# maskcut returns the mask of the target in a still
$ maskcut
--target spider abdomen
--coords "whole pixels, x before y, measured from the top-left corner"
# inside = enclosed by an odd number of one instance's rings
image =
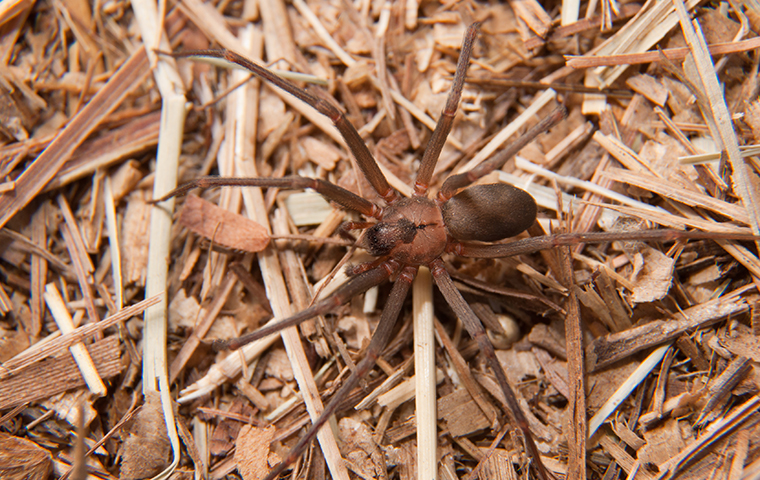
[[[463,190],[444,203],[441,208],[444,222],[451,236],[459,241],[468,241],[472,240],[490,242],[515,236],[529,228],[536,221],[537,207],[532,196],[523,190],[507,184],[474,185]]]

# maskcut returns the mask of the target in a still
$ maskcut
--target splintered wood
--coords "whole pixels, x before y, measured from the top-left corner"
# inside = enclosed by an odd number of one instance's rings
[[[277,70],[320,99],[343,108],[394,189],[411,196],[421,156],[445,104],[467,24],[481,23],[459,109],[433,175],[434,194],[450,174],[463,173],[494,157],[560,102],[569,116],[484,181],[512,183],[532,194],[541,210],[530,235],[607,230],[629,239],[491,259],[445,255],[446,268],[487,330],[546,467],[556,479],[751,479],[760,473],[760,266],[758,256],[760,173],[760,15],[751,1],[701,4],[695,0],[574,2],[570,1],[397,2],[324,0],[113,2],[5,0],[0,9],[0,478],[66,478],[86,467],[90,478],[262,478],[285,458],[322,408],[362,361],[391,289],[385,284],[289,331],[287,343],[269,336],[230,353],[212,345],[261,328],[278,312],[301,311],[345,281],[345,266],[374,260],[350,247],[369,218],[348,212],[311,190],[212,188],[154,206],[152,192],[173,182],[157,152],[174,151],[179,184],[204,175],[320,178],[382,205],[332,121],[291,96],[239,71],[169,57],[156,51],[228,48]],[[415,374],[410,301],[375,367],[342,402],[330,427],[287,468],[289,478],[526,479],[539,474],[485,356],[441,297],[435,296],[434,370]],[[149,308],[166,322],[157,346],[143,334],[143,313]],[[415,379],[438,388],[424,413],[414,411]],[[707,232],[697,239],[651,233],[660,227]],[[415,436],[425,418],[438,439],[419,446]],[[165,228],[163,245],[150,229],[159,214]],[[150,272],[168,267],[167,280],[156,286]],[[426,472],[420,454],[439,466]]]

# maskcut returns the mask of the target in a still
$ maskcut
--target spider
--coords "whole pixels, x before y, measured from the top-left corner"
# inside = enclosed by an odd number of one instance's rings
[[[160,202],[193,189],[220,186],[246,186],[300,189],[310,188],[346,209],[361,214],[375,223],[356,224],[351,227],[366,227],[357,244],[378,260],[354,268],[352,277],[331,295],[294,315],[227,343],[226,346],[233,349],[319,315],[328,313],[370,288],[387,281],[393,282],[389,297],[364,357],[325,407],[324,411],[281,462],[270,471],[264,480],[273,480],[298,458],[324,424],[348,395],[372,369],[389,340],[419,266],[427,266],[442,295],[477,344],[502,391],[511,414],[522,434],[526,450],[540,480],[553,478],[543,464],[527,421],[482,324],[453,282],[442,259],[442,255],[451,253],[465,257],[494,258],[524,254],[561,245],[607,242],[613,240],[706,238],[711,234],[667,230],[621,233],[561,234],[535,237],[506,243],[489,243],[518,235],[534,224],[538,207],[529,193],[506,184],[470,185],[499,167],[528,143],[564,118],[565,110],[561,106],[505,149],[473,170],[448,177],[434,198],[428,197],[434,168],[452,126],[458,107],[479,24],[473,24],[467,29],[453,80],[444,109],[423,155],[411,198],[403,198],[389,184],[359,133],[337,107],[239,55],[225,50],[188,51],[171,54],[176,57],[196,57],[221,59],[238,65],[305,102],[330,119],[341,133],[364,176],[385,204],[379,205],[324,180],[293,176],[281,178],[242,178],[202,177],[180,187],[154,202]]]

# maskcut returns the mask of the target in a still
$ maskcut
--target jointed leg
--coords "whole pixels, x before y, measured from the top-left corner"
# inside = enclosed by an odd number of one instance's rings
[[[241,178],[209,176],[199,178],[183,185],[173,190],[166,195],[154,201],[156,203],[164,201],[175,196],[181,195],[195,188],[205,188],[221,186],[260,187],[268,187],[298,189],[311,188],[330,200],[349,210],[355,211],[367,216],[377,218],[381,218],[381,209],[369,201],[343,188],[323,180],[296,176],[277,178]]]
[[[506,376],[496,356],[493,346],[487,336],[484,328],[480,321],[469,306],[453,283],[441,260],[437,259],[429,267],[437,286],[454,312],[463,323],[469,334],[477,343],[487,360],[504,394],[506,402],[509,407],[514,418],[524,437],[527,450],[535,465],[541,480],[549,480],[549,475],[542,462],[530,430],[528,422],[519,405],[512,389],[509,384]]]
[[[472,52],[473,43],[477,35],[479,23],[475,23],[469,26],[465,35],[453,82],[444,109],[426,148],[420,165],[415,183],[415,195],[424,196],[429,188],[433,172],[441,151],[451,130],[452,126],[459,104],[468,67]]]
[[[417,271],[417,267],[405,267],[401,272],[395,282],[391,291],[389,299],[383,311],[377,328],[367,349],[366,356],[360,361],[355,370],[332,398],[319,418],[283,460],[263,480],[274,480],[290,465],[295,461],[313,439],[318,431],[324,424],[336,411],[341,401],[359,384],[360,380],[370,372],[391,337],[396,322],[412,282]]]
[[[219,341],[214,343],[214,348],[218,350],[239,348],[248,343],[280,331],[285,328],[297,325],[311,318],[328,313],[357,295],[387,280],[399,267],[397,262],[390,260],[384,264],[350,279],[329,296],[304,310],[290,317],[268,325],[250,333],[229,341]]]
[[[300,88],[291,82],[282,78],[265,68],[234,52],[223,50],[203,50],[201,51],[187,51],[171,54],[175,57],[203,58],[218,58],[238,65],[248,70],[255,75],[278,87],[313,107],[332,121],[341,134],[363,173],[376,192],[388,203],[394,202],[398,196],[397,192],[391,187],[380,170],[373,156],[355,128],[338,108],[326,101]]]
[[[447,246],[447,252],[470,258],[498,258],[530,253],[559,246],[567,246],[582,243],[603,243],[613,241],[660,241],[664,242],[685,239],[716,239],[750,241],[754,241],[758,238],[750,234],[741,234],[672,230],[644,230],[646,231],[619,232],[569,233],[528,238],[502,244],[486,245],[463,242],[459,243],[452,243]]]
[[[443,202],[451,198],[457,193],[459,189],[466,187],[494,170],[502,167],[504,163],[517,153],[540,134],[546,131],[563,119],[567,114],[566,110],[562,105],[553,111],[550,115],[544,118],[537,124],[522,135],[514,142],[510,144],[503,150],[493,157],[479,165],[470,171],[448,177],[438,194],[439,201]]]

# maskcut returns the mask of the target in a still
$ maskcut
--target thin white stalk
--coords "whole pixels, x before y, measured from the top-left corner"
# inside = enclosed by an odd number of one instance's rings
[[[407,0],[405,3],[405,10],[404,21],[406,29],[411,31],[415,29],[417,25],[418,14],[419,6],[419,0]]]
[[[670,345],[666,344],[659,347],[652,352],[613,394],[597,412],[589,422],[588,426],[589,430],[587,438],[591,438],[597,430],[604,422],[617,408],[657,365],[662,360]]]
[[[565,26],[578,21],[579,16],[580,4],[579,0],[563,0],[561,10],[561,25]]]
[[[416,375],[405,380],[389,390],[377,396],[376,401],[377,404],[387,409],[394,410],[404,403],[414,398],[416,394],[415,390],[416,380]],[[439,369],[436,369],[436,385],[443,381],[443,371]]]
[[[363,313],[368,314],[373,313],[376,309],[377,302],[379,293],[379,287],[376,286],[369,289],[365,292],[365,295],[363,307]]]
[[[437,480],[437,429],[435,347],[433,298],[432,279],[429,269],[421,266],[413,284],[414,349],[415,367],[417,439],[418,450],[417,471],[419,480]]]
[[[682,165],[694,165],[720,161],[721,156],[721,152],[714,152],[712,153],[705,153],[693,155],[682,156],[678,157],[679,163]],[[754,145],[747,145],[739,146],[739,150],[741,158],[746,158],[760,155],[760,145],[752,144]]]
[[[104,193],[105,201],[105,209],[106,223],[111,254],[111,265],[115,299],[117,310],[121,310],[124,304],[123,285],[123,279],[121,267],[121,255],[117,221],[110,176],[106,176]]]
[[[190,402],[209,394],[221,385],[233,379],[239,375],[243,369],[244,364],[249,363],[260,356],[276,342],[279,337],[278,333],[271,335],[250,343],[240,348],[240,355],[230,355],[212,366],[203,378],[181,391],[177,402],[181,404]],[[273,319],[271,322],[277,321],[277,319]]]
[[[515,156],[515,165],[519,168],[527,172],[535,174],[548,179],[554,180],[563,185],[567,185],[582,189],[625,205],[655,212],[662,213],[667,213],[667,211],[661,208],[652,206],[648,204],[634,200],[631,198],[600,186],[588,181],[584,181],[574,177],[560,175],[543,168],[519,156]],[[557,195],[552,192],[555,198]]]
[[[149,249],[146,282],[146,299],[163,293],[161,302],[145,311],[144,319],[143,376],[143,394],[159,391],[168,436],[172,447],[173,460],[171,464],[154,478],[165,479],[173,473],[179,463],[180,455],[180,445],[174,417],[172,401],[168,378],[167,340],[168,300],[166,296],[172,222],[173,199],[153,207],[151,214]],[[176,187],[179,161],[184,130],[186,103],[182,81],[171,58],[157,61],[155,52],[149,48],[148,55],[154,68],[154,77],[162,98],[162,110],[157,153],[153,198],[160,198]],[[161,26],[162,22],[155,1],[135,0],[132,5],[144,44],[151,47],[158,46],[167,52],[171,48]]]
[[[90,392],[100,397],[106,395],[106,388],[96,369],[93,361],[83,343],[77,343],[69,347],[69,349],[75,361]],[[44,298],[49,310],[62,334],[70,333],[75,329],[73,321],[63,300],[55,285],[51,283],[45,286]]]

